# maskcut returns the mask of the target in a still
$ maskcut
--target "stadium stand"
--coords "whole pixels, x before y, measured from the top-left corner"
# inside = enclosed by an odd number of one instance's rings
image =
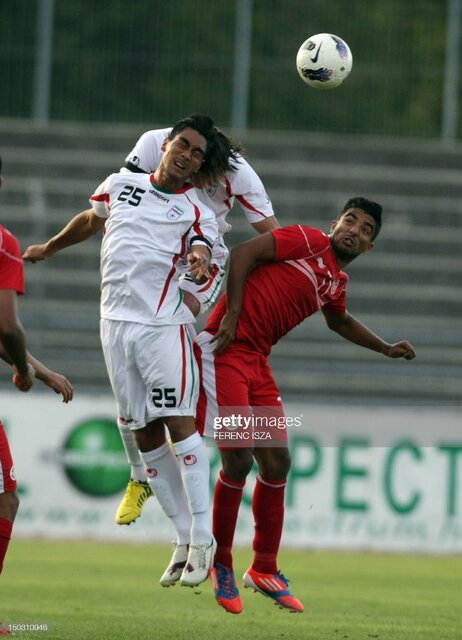
[[[384,225],[373,253],[352,263],[349,302],[350,311],[391,342],[405,337],[415,344],[419,356],[412,362],[392,361],[345,342],[327,330],[321,316],[309,319],[275,347],[272,362],[284,399],[401,403],[458,404],[462,399],[462,259],[461,242],[462,220],[462,156],[459,144],[447,147],[438,141],[393,139],[264,131],[247,133],[243,139],[250,161],[263,179],[282,225],[298,222],[325,229],[350,195],[364,195],[384,204]],[[41,128],[21,120],[0,120],[5,183],[0,198],[0,221],[18,236],[22,246],[43,241],[56,232],[76,213],[88,207],[88,196],[105,176],[118,169],[140,133],[154,125],[146,126],[54,123]],[[78,391],[105,393],[109,388],[99,344],[98,313],[99,283],[99,240],[94,238],[43,263],[26,266],[27,294],[20,304],[21,314],[29,335],[29,347],[33,353],[72,379]],[[234,228],[227,237],[229,246],[249,237],[249,226],[237,210],[228,217]]]

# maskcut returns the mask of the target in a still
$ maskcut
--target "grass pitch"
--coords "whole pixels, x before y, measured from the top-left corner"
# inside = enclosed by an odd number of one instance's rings
[[[19,631],[15,637],[49,640],[114,640],[132,638],[136,640],[297,640],[306,638],[312,640],[462,640],[462,557],[386,555],[281,550],[280,558],[281,568],[292,581],[291,588],[305,605],[305,614],[294,614],[278,609],[267,597],[242,589],[244,612],[240,615],[228,614],[216,604],[209,581],[196,590],[178,586],[164,590],[157,582],[171,556],[168,546],[129,545],[95,542],[60,542],[16,539],[12,542],[0,583],[0,620],[6,623],[47,625],[53,627],[47,631]],[[235,564],[238,583],[252,556],[251,551],[243,549],[235,552]]]

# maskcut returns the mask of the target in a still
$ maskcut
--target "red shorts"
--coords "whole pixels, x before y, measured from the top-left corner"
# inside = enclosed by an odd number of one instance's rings
[[[16,489],[17,485],[14,472],[14,467],[11,453],[5,430],[1,422],[0,423],[0,494],[12,491]]]
[[[247,349],[242,343],[234,343],[221,355],[213,357],[214,343],[210,343],[211,334],[203,331],[196,340],[195,351],[201,373],[201,384],[196,416],[196,427],[201,434],[213,438],[219,448],[233,448],[263,446],[286,446],[287,440],[284,415],[280,393],[273,376],[267,357],[260,353]]]

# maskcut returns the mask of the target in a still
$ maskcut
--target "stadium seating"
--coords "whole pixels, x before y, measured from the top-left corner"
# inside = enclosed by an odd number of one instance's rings
[[[384,227],[373,252],[350,265],[349,310],[390,342],[406,337],[414,343],[419,355],[413,362],[391,361],[348,343],[328,330],[320,316],[305,322],[275,347],[272,362],[284,398],[310,401],[397,402],[453,404],[462,401],[462,261],[461,242],[462,220],[462,157],[459,146],[445,146],[440,141],[394,139],[265,131],[248,133],[243,139],[249,159],[263,180],[282,224],[300,222],[326,229],[349,196],[364,195],[384,204]],[[0,120],[5,183],[0,196],[0,221],[17,235],[23,247],[43,241],[59,230],[76,213],[87,208],[89,194],[110,173],[118,170],[140,133],[151,126],[54,123],[40,128],[25,120]],[[77,390],[103,393],[109,390],[98,334],[99,262],[99,239],[93,238],[88,242],[69,249],[46,262],[26,267],[27,294],[19,306],[28,334],[30,350],[74,381]],[[249,237],[249,226],[237,209],[228,216],[233,228],[228,237],[229,246]]]

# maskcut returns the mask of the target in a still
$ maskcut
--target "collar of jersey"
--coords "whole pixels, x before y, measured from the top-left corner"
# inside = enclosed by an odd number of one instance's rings
[[[182,188],[174,191],[170,191],[161,187],[156,183],[154,178],[154,174],[150,174],[149,178],[152,185],[155,189],[163,193],[170,194],[174,193],[178,194],[183,193],[193,188],[193,185],[189,183],[187,184]]]

